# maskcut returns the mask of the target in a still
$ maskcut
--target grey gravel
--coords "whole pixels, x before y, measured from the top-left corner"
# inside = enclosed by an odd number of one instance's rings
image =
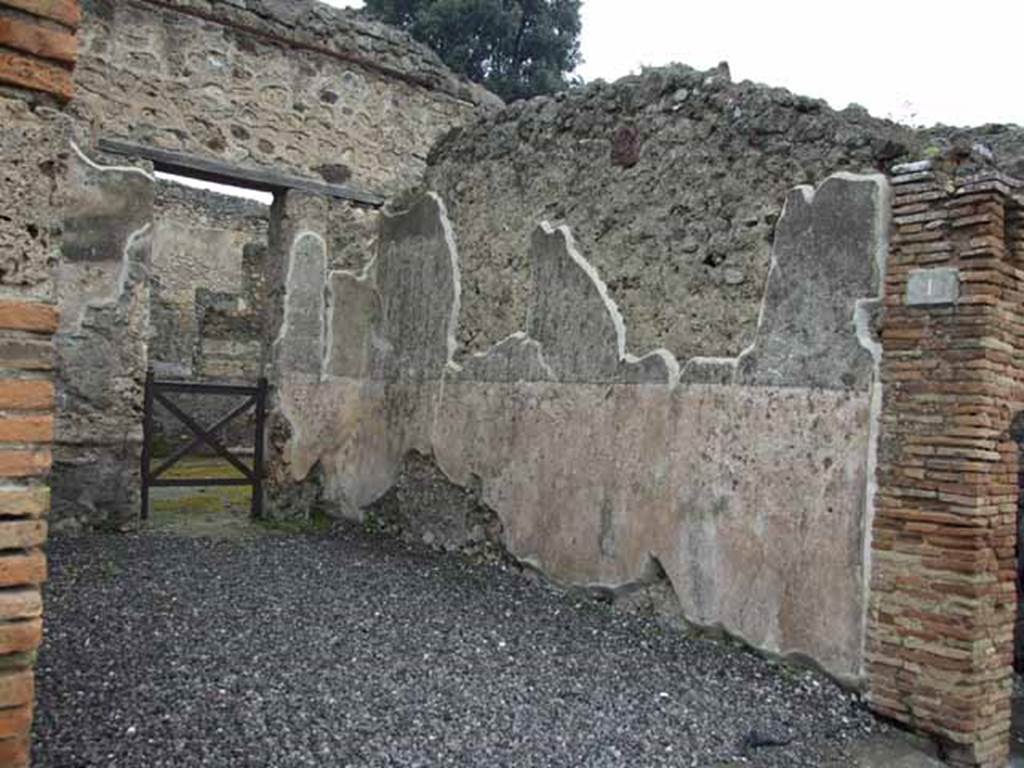
[[[601,602],[567,595],[501,566],[478,566],[367,535],[358,528],[343,528],[328,534],[217,540],[155,534],[56,538],[50,542],[51,579],[47,588],[46,641],[38,667],[38,712],[33,753],[35,768],[97,766],[653,766],[847,766],[850,745],[885,729],[856,700],[817,673],[773,663],[737,646],[686,636],[653,620],[617,612]]]

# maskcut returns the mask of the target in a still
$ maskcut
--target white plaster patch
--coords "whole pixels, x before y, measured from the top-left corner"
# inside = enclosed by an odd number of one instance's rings
[[[88,157],[80,148],[75,141],[71,140],[69,143],[74,153],[87,165],[94,170],[101,172],[110,172],[135,173],[140,175],[152,182],[156,183],[157,179],[154,175],[143,169],[135,166],[116,166],[102,165]]]
[[[573,261],[586,275],[594,285],[611,319],[615,330],[617,353],[619,359],[624,360],[626,352],[626,330],[623,317],[617,305],[611,297],[605,283],[594,266],[581,255],[570,228],[566,224],[554,228],[548,221],[544,221],[539,224],[546,235],[560,235],[563,239],[567,254]]]
[[[438,205],[440,221],[450,259],[453,288],[453,296],[447,333],[447,364],[452,364],[458,347],[457,334],[459,316],[461,309],[461,272],[455,235],[444,203],[440,196],[433,192],[427,192],[428,196]]]
[[[872,307],[881,307],[884,301],[886,270],[889,251],[889,235],[892,212],[891,200],[892,196],[891,187],[887,179],[879,173],[868,177],[873,180],[878,189],[877,217],[875,223],[875,267],[878,286],[877,297],[858,300],[855,305],[854,325],[857,338],[862,347],[870,353],[874,361],[874,382],[871,387],[869,410],[869,428],[866,467],[865,507],[862,523],[862,538],[863,544],[862,565],[863,612],[859,676],[863,676],[865,664],[872,561],[872,539],[873,523],[876,512],[875,500],[878,490],[877,472],[884,390],[881,380],[881,368],[883,349],[881,342],[872,334],[870,324],[870,312]]]
[[[529,337],[525,331],[516,331],[491,346],[487,351],[473,353],[468,359],[467,363],[484,361],[506,346],[515,343],[521,344],[532,343],[537,345],[538,362],[548,380],[557,381],[557,376],[544,357],[542,345]],[[445,369],[454,374],[462,373],[468,365],[463,365],[450,360]]]
[[[325,343],[326,347],[321,366],[321,381],[327,380],[332,365],[334,337],[334,313],[336,306],[336,298],[334,290],[334,277],[348,276],[358,283],[375,286],[374,272],[376,261],[376,255],[363,265],[362,269],[358,272],[351,270],[331,270],[327,272],[325,292]]]
[[[806,205],[812,205],[818,191],[830,180],[835,179],[857,183],[872,182],[878,187],[878,204],[876,208],[876,232],[880,233],[873,256],[875,273],[878,277],[879,291],[883,291],[886,258],[888,253],[887,224],[890,213],[890,188],[887,180],[882,174],[859,174],[843,171],[832,174],[816,188],[810,185],[800,185],[791,190],[799,193]],[[691,366],[720,366],[733,368],[730,382],[735,383],[741,361],[756,350],[766,316],[770,288],[780,268],[775,249],[773,244],[768,273],[766,277],[752,342],[734,357],[695,356],[687,360],[682,368],[681,376],[686,374]],[[870,337],[865,306],[881,301],[879,297],[862,298],[856,301],[852,320],[855,334],[863,347],[871,353],[876,362],[876,369],[880,360],[881,346]],[[780,223],[787,216],[790,199],[788,195],[779,219]]]

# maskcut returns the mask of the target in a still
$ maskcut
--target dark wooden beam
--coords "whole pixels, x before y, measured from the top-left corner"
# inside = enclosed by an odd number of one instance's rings
[[[333,184],[310,178],[291,175],[267,169],[235,165],[185,153],[153,147],[117,139],[100,138],[98,145],[100,150],[110,153],[150,160],[158,171],[186,176],[211,182],[238,186],[275,193],[291,189],[339,199],[347,200],[374,207],[381,207],[386,200],[383,196],[341,184]]]

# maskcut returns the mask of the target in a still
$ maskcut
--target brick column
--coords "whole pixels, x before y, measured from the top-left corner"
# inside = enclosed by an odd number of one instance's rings
[[[44,516],[49,507],[49,493],[44,481],[51,462],[49,445],[53,439],[52,334],[56,331],[57,317],[53,307],[33,302],[0,301],[0,474],[0,618],[0,766],[27,765],[33,706],[33,665],[42,634],[42,599],[40,589],[47,569],[41,547],[47,537]]]
[[[1023,408],[1022,375],[1024,284],[1020,250],[1010,253],[1007,220],[1016,216],[1015,181],[995,174],[956,180],[937,171],[927,162],[895,168],[894,233],[887,273],[882,375],[885,389],[879,461],[877,510],[873,528],[871,597],[867,657],[871,704],[878,712],[941,738],[953,766],[1004,766],[1007,761],[1016,595],[1016,543],[1018,448],[1009,431],[1014,415]]]
[[[62,130],[36,106],[58,107],[72,97],[72,70],[76,55],[75,33],[82,14],[77,0],[0,0],[0,160],[8,174],[0,173],[0,194],[5,214],[0,227],[0,329],[0,768],[20,768],[29,764],[34,697],[34,663],[42,637],[42,585],[47,571],[42,547],[47,533],[45,518],[51,502],[47,484],[54,433],[53,337],[59,322],[53,303],[53,256],[56,249],[56,191]]]

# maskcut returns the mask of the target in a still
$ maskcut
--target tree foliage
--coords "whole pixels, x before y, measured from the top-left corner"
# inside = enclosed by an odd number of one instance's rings
[[[580,12],[581,0],[365,0],[366,10],[372,17],[406,30],[416,39],[433,48],[450,68],[483,85],[507,101],[557,91],[569,85],[569,75],[580,62],[579,36],[581,31]]]

